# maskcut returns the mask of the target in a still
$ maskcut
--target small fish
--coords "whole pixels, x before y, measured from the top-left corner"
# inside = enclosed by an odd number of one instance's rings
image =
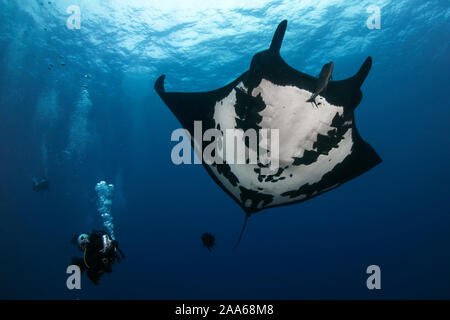
[[[215,238],[212,234],[206,233],[204,233],[201,237],[203,244],[210,252],[215,245]]]
[[[317,106],[315,99],[318,95],[326,90],[328,83],[332,76],[333,66],[334,66],[333,62],[328,62],[330,63],[325,64],[322,69],[318,77],[316,88],[313,94],[310,99],[307,100],[307,102],[311,102]]]

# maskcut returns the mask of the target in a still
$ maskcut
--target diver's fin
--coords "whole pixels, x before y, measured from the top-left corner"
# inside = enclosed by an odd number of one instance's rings
[[[241,240],[244,232],[246,228],[247,223],[249,215],[250,214],[246,214],[246,215],[243,227],[240,234],[239,238],[235,246],[234,245],[234,249],[237,248],[240,243]]]
[[[283,20],[278,26],[274,34],[269,50],[275,52],[275,53],[279,53],[282,43],[285,33],[287,25],[287,20]]]

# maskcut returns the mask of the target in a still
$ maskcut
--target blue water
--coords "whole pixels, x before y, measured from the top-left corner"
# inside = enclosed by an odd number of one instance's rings
[[[0,298],[65,299],[272,298],[295,299],[450,298],[450,193],[449,74],[450,10],[447,1],[348,1],[170,1],[164,1],[0,0]],[[332,191],[304,203],[266,210],[251,217],[240,246],[233,250],[244,219],[243,210],[215,184],[201,165],[174,165],[170,159],[172,131],[181,126],[152,88],[157,76],[167,73],[166,90],[200,91],[218,88],[248,69],[253,54],[268,47],[277,24],[285,18],[289,23],[280,55],[294,68],[316,75],[325,62],[334,61],[334,80],[353,76],[367,56],[373,56],[374,65],[362,88],[364,97],[355,114],[360,135],[373,146],[384,161],[369,172]],[[116,236],[127,256],[125,262],[114,265],[114,273],[104,276],[98,288],[83,276],[81,291],[66,289],[66,270],[72,256],[79,254],[70,241],[73,234],[101,227],[94,187],[101,179],[117,186],[112,209]],[[381,290],[369,291],[366,286],[366,267],[373,264],[381,266]],[[372,4],[381,7],[381,29],[367,29],[367,8]],[[67,9],[71,4],[81,7],[81,29],[67,29]],[[49,176],[50,193],[32,193],[31,178]],[[215,234],[218,246],[211,253],[202,246],[200,236],[204,231]]]

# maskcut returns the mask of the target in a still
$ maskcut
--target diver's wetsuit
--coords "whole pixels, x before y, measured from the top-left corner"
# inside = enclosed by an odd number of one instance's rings
[[[101,276],[105,273],[112,273],[112,266],[116,260],[120,262],[120,258],[117,252],[119,252],[123,259],[125,258],[124,253],[119,249],[117,240],[112,240],[111,245],[107,250],[104,250],[103,236],[106,235],[110,238],[106,232],[94,230],[89,236],[89,241],[83,251],[83,259],[75,258],[72,259],[72,263],[80,266],[81,270],[86,272],[89,278],[97,285]]]

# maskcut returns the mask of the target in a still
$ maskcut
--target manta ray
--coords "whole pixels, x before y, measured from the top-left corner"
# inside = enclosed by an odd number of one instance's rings
[[[372,58],[368,57],[355,75],[345,80],[329,81],[326,88],[315,97],[316,108],[309,100],[320,84],[317,78],[296,70],[287,64],[280,55],[280,50],[288,22],[285,19],[278,25],[269,49],[254,55],[249,70],[224,87],[208,92],[166,92],[164,88],[165,75],[160,76],[155,83],[155,90],[190,135],[194,137],[194,121],[201,121],[204,130],[213,128],[222,132],[227,129],[277,129],[279,135],[278,170],[271,172],[261,170],[268,165],[247,163],[242,164],[224,163],[202,163],[209,175],[247,214],[238,244],[241,238],[249,216],[264,209],[305,201],[337,187],[369,170],[382,161],[373,148],[361,138],[355,125],[354,112],[362,98],[361,86],[367,77],[372,64]],[[192,145],[195,150],[195,142],[192,137]],[[247,153],[250,146],[246,144]]]

